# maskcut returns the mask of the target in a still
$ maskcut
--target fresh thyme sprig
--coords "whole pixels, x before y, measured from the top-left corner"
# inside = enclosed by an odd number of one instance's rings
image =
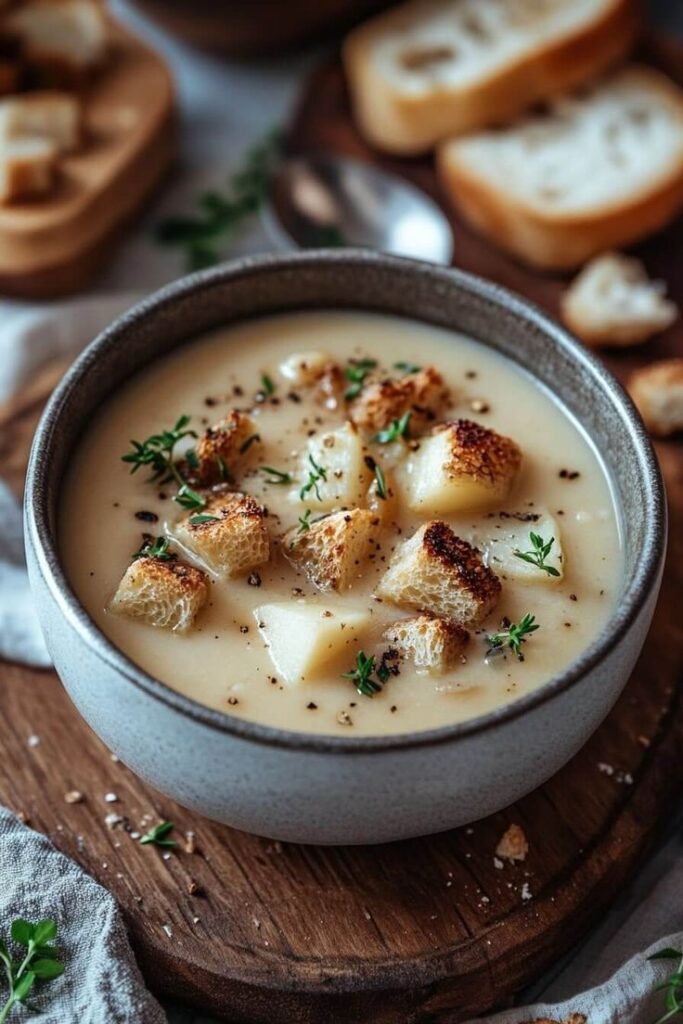
[[[0,1009],[0,1024],[4,1024],[13,1008],[18,1003],[25,1004],[28,997],[36,982],[53,980],[62,975],[65,969],[63,964],[58,960],[58,951],[51,944],[55,940],[57,933],[57,924],[53,919],[47,919],[34,923],[21,919],[15,919],[10,926],[11,937],[14,943],[25,948],[26,952],[18,957],[13,957],[7,944],[0,940],[0,961],[3,966],[9,988],[9,994],[4,1004]]]
[[[389,678],[389,670],[385,667],[386,675],[382,681],[372,678],[375,668],[375,655],[367,656],[363,651],[359,651],[356,657],[356,668],[341,675],[344,678],[353,681],[359,694],[371,698],[382,690],[382,684]]]
[[[268,374],[264,373],[261,376],[261,386],[262,390],[266,396],[270,396],[274,394],[276,388],[274,383],[271,377]]]
[[[280,471],[272,467],[266,466],[262,466],[261,471],[271,477],[265,481],[268,483],[273,484],[282,485],[291,483],[293,479],[290,473]]]
[[[345,369],[345,376],[351,383],[344,395],[345,400],[349,401],[356,397],[362,389],[365,380],[369,372],[377,366],[377,361],[373,359],[362,359],[354,362]]]
[[[217,263],[222,249],[252,215],[260,210],[265,201],[269,178],[281,154],[282,145],[281,132],[272,129],[262,140],[247,151],[242,167],[231,177],[227,195],[212,191],[204,192],[197,200],[198,212],[196,216],[174,216],[166,219],[159,224],[155,233],[156,241],[165,246],[177,246],[184,250],[187,269],[198,269]]]
[[[297,534],[301,534],[310,530],[310,518],[312,511],[309,507],[305,511],[304,515],[299,517],[298,520],[299,525],[297,530]]]
[[[215,522],[219,521],[218,517],[208,514],[198,514],[190,517],[189,522],[190,526],[196,526],[203,525],[210,522]]]
[[[308,494],[313,490],[318,501],[322,501],[322,498],[319,487],[319,483],[327,481],[327,469],[316,462],[313,456],[309,454],[308,460],[312,468],[309,472],[308,480],[301,488],[299,492],[300,501],[304,501]]]
[[[131,473],[135,473],[143,466],[151,466],[152,472],[151,481],[175,478],[180,487],[184,483],[173,457],[174,448],[179,441],[186,437],[197,437],[196,431],[187,428],[192,417],[183,414],[172,429],[151,435],[142,442],[135,440],[130,441],[133,450],[121,456],[122,461],[131,464]]]
[[[178,845],[176,840],[169,838],[169,833],[174,829],[174,823],[170,821],[162,821],[151,829],[139,839],[140,844],[144,845],[151,844],[164,848],[172,848]]]
[[[522,645],[526,642],[530,634],[541,628],[535,621],[535,616],[528,613],[523,616],[518,624],[512,623],[505,629],[497,633],[486,635],[486,641],[488,648],[486,654],[490,656],[503,653],[506,646],[511,649],[519,661],[523,661]]]
[[[664,1024],[676,1016],[683,1015],[683,951],[670,948],[663,948],[647,958],[651,961],[662,960],[673,960],[678,961],[678,965],[665,982],[657,986],[656,991],[665,991],[665,1013],[658,1018],[655,1024]]]
[[[385,475],[380,465],[376,463],[374,467],[374,472],[377,490],[377,494],[380,499],[387,500],[388,494]]]
[[[173,500],[186,509],[193,511],[198,511],[202,509],[206,506],[206,498],[183,482]]]
[[[151,537],[145,541],[139,550],[132,555],[133,560],[144,558],[156,558],[162,560],[171,560],[174,556],[169,550],[169,540],[165,537],[159,537],[155,538]]]
[[[402,437],[407,438],[410,436],[409,427],[411,412],[407,411],[400,419],[394,419],[389,427],[377,433],[374,438],[377,443],[384,444],[392,443]]]
[[[526,562],[535,566],[552,577],[559,577],[560,573],[555,567],[547,564],[547,559],[549,556],[555,540],[554,536],[546,543],[543,537],[531,531],[529,535],[533,550],[525,552],[515,549],[513,552],[514,556]]]
[[[402,371],[406,374],[411,374],[419,372],[421,370],[421,366],[408,362],[400,361],[393,364],[394,368]]]
[[[240,454],[246,453],[252,445],[257,442],[260,442],[261,438],[259,434],[255,433],[246,438],[246,439],[240,446],[239,450]]]

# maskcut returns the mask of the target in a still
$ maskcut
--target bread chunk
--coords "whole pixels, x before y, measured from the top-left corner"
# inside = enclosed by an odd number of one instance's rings
[[[9,13],[5,21],[8,31],[19,38],[24,58],[33,69],[41,72],[50,84],[78,85],[89,72],[103,61],[107,48],[107,26],[103,7],[93,0],[30,0]]]
[[[414,510],[429,514],[446,514],[498,504],[507,497],[521,464],[521,451],[513,440],[469,420],[461,419],[436,426],[429,437],[422,439],[417,450],[408,461],[401,478],[408,505]]]
[[[0,148],[8,141],[33,137],[51,141],[60,153],[72,151],[78,147],[81,135],[81,106],[77,98],[71,95],[54,91],[32,93],[0,100]]]
[[[370,143],[393,154],[425,153],[442,139],[475,131],[492,124],[499,124],[527,108],[593,78],[629,51],[638,28],[637,6],[630,0],[411,0],[365,22],[350,34],[342,51],[357,124]]]
[[[205,486],[229,480],[253,459],[255,454],[260,450],[261,444],[255,423],[248,414],[239,410],[231,410],[227,415],[205,431],[198,441],[195,448],[197,466],[189,468],[189,475]]]
[[[367,432],[374,433],[390,426],[393,420],[400,420],[403,415],[410,411],[409,430],[411,436],[416,436],[433,424],[448,404],[449,393],[442,376],[434,367],[429,366],[419,371],[408,374],[396,380],[386,380],[368,384],[350,405],[349,414],[353,422]]]
[[[301,569],[312,583],[322,591],[347,591],[362,572],[362,565],[371,552],[379,530],[380,518],[370,510],[356,508],[350,510],[337,512],[311,523],[307,530],[292,529],[283,537],[283,551],[288,560],[296,567]]]
[[[629,391],[649,430],[654,436],[664,437],[683,430],[683,358],[673,358],[660,361],[636,371],[630,378]]]
[[[383,638],[404,657],[412,660],[416,668],[435,674],[442,674],[456,667],[459,663],[469,638],[469,632],[452,620],[428,615],[423,615],[415,618],[400,620],[391,625],[383,634]]]
[[[655,69],[631,65],[578,95],[559,100],[546,112],[494,132],[481,133],[445,143],[438,154],[438,168],[446,193],[465,219],[498,244],[526,262],[545,269],[575,268],[599,253],[627,245],[665,226],[683,207],[683,91]]]
[[[518,824],[512,823],[508,828],[499,841],[495,851],[497,856],[512,862],[520,862],[525,860],[529,849],[528,841],[522,828]]]
[[[476,536],[477,547],[483,552],[485,562],[503,579],[539,585],[554,586],[563,579],[566,567],[559,521],[547,511],[536,510],[532,513],[521,511],[503,511],[491,516]],[[532,533],[541,539],[544,544],[554,541],[547,556],[541,560],[552,572],[548,572],[534,564],[519,557],[516,552],[536,554],[536,550],[531,537]]]
[[[348,421],[342,428],[313,436],[309,441],[301,462],[296,488],[292,493],[293,499],[311,507],[315,513],[342,507],[352,508],[360,505],[369,483],[370,473],[364,460],[365,454],[362,440],[353,424]]]
[[[174,530],[175,536],[184,547],[191,551],[216,575],[225,578],[243,574],[267,562],[270,556],[270,543],[266,521],[267,511],[252,498],[242,493],[234,492],[216,496],[200,511],[191,513],[178,522]]]
[[[50,192],[54,185],[57,166],[58,154],[56,146],[50,140],[39,138],[26,138],[12,141],[0,146],[0,202],[7,203],[40,196]]]
[[[377,596],[401,606],[411,608],[452,619],[461,626],[477,625],[491,612],[500,597],[501,583],[492,570],[484,565],[478,552],[468,543],[455,535],[446,523],[436,520],[424,525],[408,540],[399,546],[388,569],[377,588]]]
[[[177,559],[164,560],[154,557],[139,557],[128,567],[109,606],[110,612],[139,620],[154,627],[180,632],[185,632],[191,628],[198,613],[207,601],[209,581],[206,573]]]
[[[260,606],[254,613],[258,626],[278,675],[287,685],[295,686],[326,673],[341,672],[352,663],[370,623],[369,614],[315,603],[290,601]]]

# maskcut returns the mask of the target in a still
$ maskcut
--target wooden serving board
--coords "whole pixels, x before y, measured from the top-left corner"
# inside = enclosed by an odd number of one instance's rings
[[[683,712],[680,690],[683,662],[683,630],[679,608],[683,582],[683,467],[679,442],[657,445],[670,492],[671,543],[661,600],[643,656],[619,703],[583,750],[552,780],[512,807],[472,826],[433,837],[370,848],[319,848],[273,843],[204,821],[151,790],[112,757],[75,712],[54,674],[0,664],[0,801],[21,813],[112,891],[121,904],[142,969],[152,988],[222,1014],[236,1024],[452,1024],[504,1004],[573,944],[602,915],[650,849],[682,790]],[[314,79],[294,127],[292,145],[322,144],[367,156],[350,125],[338,69],[328,68]],[[48,373],[0,416],[0,466],[19,494],[31,435],[43,402],[57,375]],[[458,263],[508,284],[554,310],[560,281],[532,276],[456,224]],[[140,845],[125,828],[108,829],[104,818],[111,812],[125,817],[129,830],[142,831],[159,818],[174,820],[179,838],[188,830],[196,834],[194,853],[181,847],[166,859],[154,847]],[[683,304],[683,265],[672,258],[683,244],[683,224],[643,248],[649,266],[669,279],[676,299]],[[652,357],[683,350],[683,325],[648,347],[608,360],[619,376]],[[525,863],[497,867],[493,856],[499,838],[512,821],[522,825],[531,846]],[[435,192],[429,166],[412,162],[400,168]],[[65,793],[80,790],[83,802],[66,803]]]
[[[110,22],[110,56],[83,96],[85,115],[85,141],[80,151],[61,157],[56,188],[44,197],[0,207],[0,293],[30,299],[49,298],[82,289],[100,272],[115,250],[115,241],[170,165],[175,146],[173,86],[169,72],[160,58],[114,22]]]

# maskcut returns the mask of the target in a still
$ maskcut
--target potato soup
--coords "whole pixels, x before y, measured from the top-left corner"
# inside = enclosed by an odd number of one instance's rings
[[[608,480],[592,445],[551,396],[508,359],[458,334],[393,317],[361,312],[325,311],[272,316],[221,329],[183,346],[132,378],[96,415],[69,468],[61,506],[60,544],[67,575],[90,616],[113,643],[148,673],[202,704],[243,718],[286,729],[343,735],[373,735],[435,728],[478,716],[528,693],[562,671],[593,641],[614,609],[622,573],[619,524]]]

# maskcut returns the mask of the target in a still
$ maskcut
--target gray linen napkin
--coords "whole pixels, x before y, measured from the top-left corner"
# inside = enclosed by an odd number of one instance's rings
[[[0,657],[37,667],[46,667],[50,665],[50,660],[35,613],[25,568],[21,510],[13,495],[4,483],[0,480],[0,562]]]

